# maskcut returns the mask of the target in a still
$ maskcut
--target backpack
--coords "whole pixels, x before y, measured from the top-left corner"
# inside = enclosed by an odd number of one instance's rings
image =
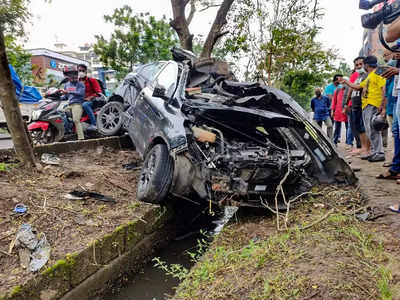
[[[90,79],[93,79],[97,81],[101,89],[103,95],[107,94],[106,93],[106,89],[103,82],[101,80],[94,78],[91,77],[91,78],[88,77],[89,82],[92,88],[93,89],[94,89],[93,86],[92,80]]]

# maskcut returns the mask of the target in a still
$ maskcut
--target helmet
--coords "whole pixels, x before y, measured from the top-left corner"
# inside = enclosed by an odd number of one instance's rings
[[[63,72],[64,76],[68,77],[72,75],[76,75],[77,77],[78,73],[78,70],[76,66],[66,66],[63,68]]]
[[[373,128],[377,131],[382,131],[388,128],[389,126],[387,121],[385,117],[382,117],[382,115],[378,113],[372,117],[372,124]]]

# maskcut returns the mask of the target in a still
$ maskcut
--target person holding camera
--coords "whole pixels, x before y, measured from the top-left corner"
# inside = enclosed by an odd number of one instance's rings
[[[396,67],[391,66],[387,68],[386,72],[381,75],[388,79],[389,85],[387,83],[387,92],[389,96],[392,96],[393,106],[393,119],[391,124],[394,143],[394,154],[393,159],[388,170],[383,173],[376,176],[379,179],[383,179],[400,180],[400,130],[399,126],[400,112],[400,102],[398,98],[400,93],[399,92],[400,87],[398,77],[399,79],[400,56],[399,52],[393,55],[393,59],[396,60]]]
[[[377,114],[381,114],[382,116],[386,116],[386,104],[385,89],[386,79],[376,73],[377,65],[377,58],[374,56],[369,56],[364,59],[364,65],[368,74],[367,78],[358,85],[347,80],[342,80],[341,83],[345,84],[355,90],[363,90],[362,95],[362,107],[363,111],[362,114],[365,127],[366,133],[371,143],[370,152],[368,155],[361,156],[361,159],[371,162],[376,162],[385,161],[385,157],[381,132],[377,131],[372,125],[372,119]]]

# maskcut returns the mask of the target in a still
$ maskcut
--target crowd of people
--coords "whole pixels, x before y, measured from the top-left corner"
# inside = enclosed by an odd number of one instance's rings
[[[400,106],[398,99],[400,87],[399,77],[400,63],[400,54],[386,50],[383,57],[385,64],[378,66],[378,61],[376,56],[360,57],[354,58],[354,69],[348,78],[341,74],[336,74],[333,78],[333,82],[325,87],[324,94],[318,87],[315,91],[315,96],[311,101],[311,108],[314,113],[314,122],[320,126],[325,125],[327,129],[327,135],[336,145],[341,141],[342,123],[346,127],[345,147],[351,154],[371,163],[384,162],[384,166],[388,167],[387,171],[377,175],[377,179],[389,179],[396,180],[400,185],[400,136],[399,132]],[[385,157],[385,148],[388,142],[388,128],[391,128],[394,144],[394,157]]]

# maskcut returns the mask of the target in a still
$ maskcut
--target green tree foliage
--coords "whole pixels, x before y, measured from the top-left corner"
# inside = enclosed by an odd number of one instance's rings
[[[14,37],[19,36],[23,36],[25,33],[24,28],[24,24],[30,19],[30,14],[28,10],[28,6],[30,2],[29,0],[0,0],[0,28],[5,34],[12,33]]]
[[[175,33],[167,22],[165,16],[160,20],[156,20],[155,17],[148,14],[133,14],[132,8],[128,6],[116,9],[112,15],[104,16],[106,22],[113,24],[115,28],[110,40],[106,40],[102,35],[96,36],[97,42],[94,47],[95,53],[99,56],[102,63],[111,68],[117,71],[117,77],[122,78],[129,72],[135,64],[148,62],[158,60],[167,60],[171,58],[170,48],[177,45],[178,41]]]
[[[311,72],[304,70],[298,71],[288,71],[283,77],[280,88],[287,93],[293,97],[301,106],[307,110],[310,110],[310,101],[314,94],[314,89],[318,86],[322,86],[324,82],[324,76],[315,72]]]
[[[33,81],[33,78],[31,64],[31,54],[23,49],[23,47],[17,43],[15,38],[10,35],[5,35],[5,42],[6,50],[8,61],[14,68],[24,85],[31,85]]]
[[[309,107],[305,100],[312,96],[314,87],[322,85],[325,79],[331,76],[337,56],[336,50],[330,49],[325,49],[316,38],[320,30],[317,23],[323,16],[318,0],[272,0],[268,1],[256,0],[237,0],[229,16],[229,30],[230,34],[225,37],[224,46],[231,54],[234,61],[238,61],[244,67],[239,67],[242,71],[242,77],[246,80],[258,80],[285,90],[305,107]]]

